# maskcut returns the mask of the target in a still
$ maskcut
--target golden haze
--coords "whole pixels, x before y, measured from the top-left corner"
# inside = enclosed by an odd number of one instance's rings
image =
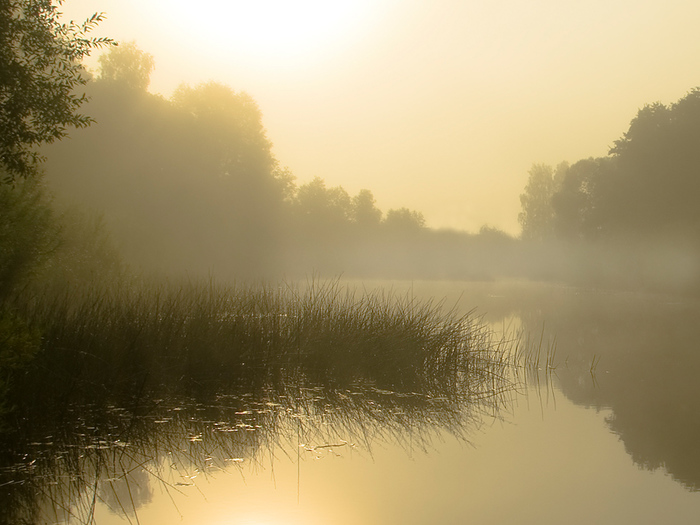
[[[557,0],[476,2],[441,0],[339,2],[227,1],[179,2],[123,0],[71,0],[62,7],[68,18],[82,19],[98,9],[109,15],[98,31],[122,41],[135,40],[139,47],[154,55],[156,64],[150,89],[168,96],[178,84],[217,80],[251,94],[259,104],[278,160],[291,168],[301,183],[320,175],[330,186],[343,185],[352,195],[364,187],[372,190],[381,209],[407,206],[425,213],[428,226],[475,230],[485,223],[516,234],[520,195],[533,162],[557,163],[606,154],[613,141],[621,136],[640,107],[653,101],[674,102],[699,83],[696,65],[700,44],[697,34],[700,4],[683,1],[562,2]]]

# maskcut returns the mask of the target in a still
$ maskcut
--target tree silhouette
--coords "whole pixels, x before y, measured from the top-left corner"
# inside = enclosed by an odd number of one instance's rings
[[[155,66],[155,64],[153,56],[139,49],[133,41],[119,46],[112,49],[107,53],[102,54],[99,58],[99,74],[101,79],[108,81],[122,82],[131,88],[143,91],[146,90],[150,82],[150,76]]]
[[[639,236],[665,236],[670,234],[696,235],[700,226],[700,212],[696,202],[700,192],[700,147],[700,89],[694,89],[676,103],[668,106],[657,103],[645,106],[631,122],[629,129],[611,150],[611,156],[617,160],[617,169],[606,189],[613,208],[612,225],[620,232],[633,233]]]
[[[76,111],[86,100],[86,96],[75,93],[75,88],[87,82],[80,60],[95,48],[111,44],[113,40],[106,38],[87,38],[87,34],[103,19],[103,14],[94,14],[82,24],[62,23],[57,7],[61,3],[50,0],[18,0],[0,2],[0,165],[4,170],[3,182],[13,182],[15,178],[34,175],[42,158],[35,149],[40,144],[52,142],[65,136],[67,126],[80,128],[90,124],[92,119]]]
[[[386,228],[397,233],[414,233],[419,231],[425,227],[425,219],[422,213],[403,207],[398,209],[390,209],[387,213],[383,223]]]
[[[542,240],[551,236],[553,229],[553,218],[552,197],[554,193],[554,171],[551,166],[543,164],[534,164],[530,170],[527,184],[524,192],[520,197],[522,208],[518,218],[522,228],[522,238],[529,240]]]
[[[328,188],[323,180],[319,177],[315,177],[312,181],[299,187],[296,196],[296,207],[301,217],[307,218],[325,229],[332,224],[336,226],[349,223],[352,212],[352,202],[348,193],[341,187]]]
[[[352,200],[352,209],[351,214],[353,222],[359,226],[367,228],[377,227],[381,223],[382,214],[381,210],[376,207],[374,196],[370,190],[362,189]]]
[[[591,158],[581,160],[570,166],[562,164],[557,171],[556,191],[552,197],[552,208],[554,213],[553,224],[554,231],[557,237],[563,239],[594,239],[600,237],[604,231],[608,220],[608,212],[604,200],[604,185],[608,181],[614,167],[614,159],[606,158]]]

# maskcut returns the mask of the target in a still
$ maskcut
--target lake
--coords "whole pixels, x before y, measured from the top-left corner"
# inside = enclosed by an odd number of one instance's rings
[[[207,397],[150,399],[128,406],[70,406],[65,413],[66,426],[46,435],[35,436],[4,456],[16,458],[3,466],[3,505],[28,506],[36,523],[245,524],[274,524],[575,523],[694,523],[700,515],[700,381],[700,304],[692,298],[525,283],[371,282],[362,286],[412,293],[417,299],[444,299],[444,309],[472,310],[498,334],[505,333],[533,350],[526,365],[514,371],[488,395],[430,395],[420,392],[393,391],[367,384],[348,386],[289,384],[285,389],[219,392]]]

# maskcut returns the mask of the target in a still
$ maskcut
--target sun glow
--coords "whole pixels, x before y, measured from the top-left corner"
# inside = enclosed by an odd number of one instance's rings
[[[228,62],[248,62],[263,66],[286,66],[301,62],[318,60],[359,38],[377,10],[377,3],[370,0],[247,0],[201,0],[195,3],[183,0],[152,1],[151,7],[161,21],[158,25],[161,31],[166,31],[180,35],[203,54]]]

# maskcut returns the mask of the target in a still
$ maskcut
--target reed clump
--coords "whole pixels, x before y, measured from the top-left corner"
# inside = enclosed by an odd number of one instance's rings
[[[519,354],[516,344],[497,337],[474,314],[459,315],[439,302],[427,302],[388,291],[358,291],[334,281],[273,285],[221,285],[213,282],[116,286],[29,294],[1,306],[25,336],[24,359],[10,368],[0,424],[0,484],[8,489],[0,497],[0,504],[20,515],[37,507],[37,493],[57,512],[76,512],[90,522],[98,498],[104,498],[116,512],[131,513],[125,498],[112,498],[136,471],[175,489],[186,481],[165,479],[159,468],[164,452],[172,466],[175,452],[199,447],[207,453],[178,457],[184,473],[196,464],[202,470],[227,467],[226,461],[251,460],[257,452],[303,439],[311,454],[343,439],[369,446],[373,440],[389,439],[419,444],[435,430],[465,435],[483,413],[497,412],[513,385],[510,372]],[[335,433],[324,434],[330,422]]]
[[[165,386],[215,384],[219,386],[239,381],[264,382],[299,373],[312,382],[331,384],[365,381],[381,387],[437,391],[457,382],[479,391],[485,382],[502,376],[508,350],[471,314],[459,316],[435,302],[422,302],[386,291],[368,292],[347,288],[337,281],[314,281],[298,285],[223,286],[212,282],[142,286],[132,285],[78,292],[68,290],[50,297],[35,297],[21,305],[21,317],[42,334],[41,345],[30,375],[74,383],[78,389],[90,384],[112,391],[124,383],[132,392],[134,383]]]

